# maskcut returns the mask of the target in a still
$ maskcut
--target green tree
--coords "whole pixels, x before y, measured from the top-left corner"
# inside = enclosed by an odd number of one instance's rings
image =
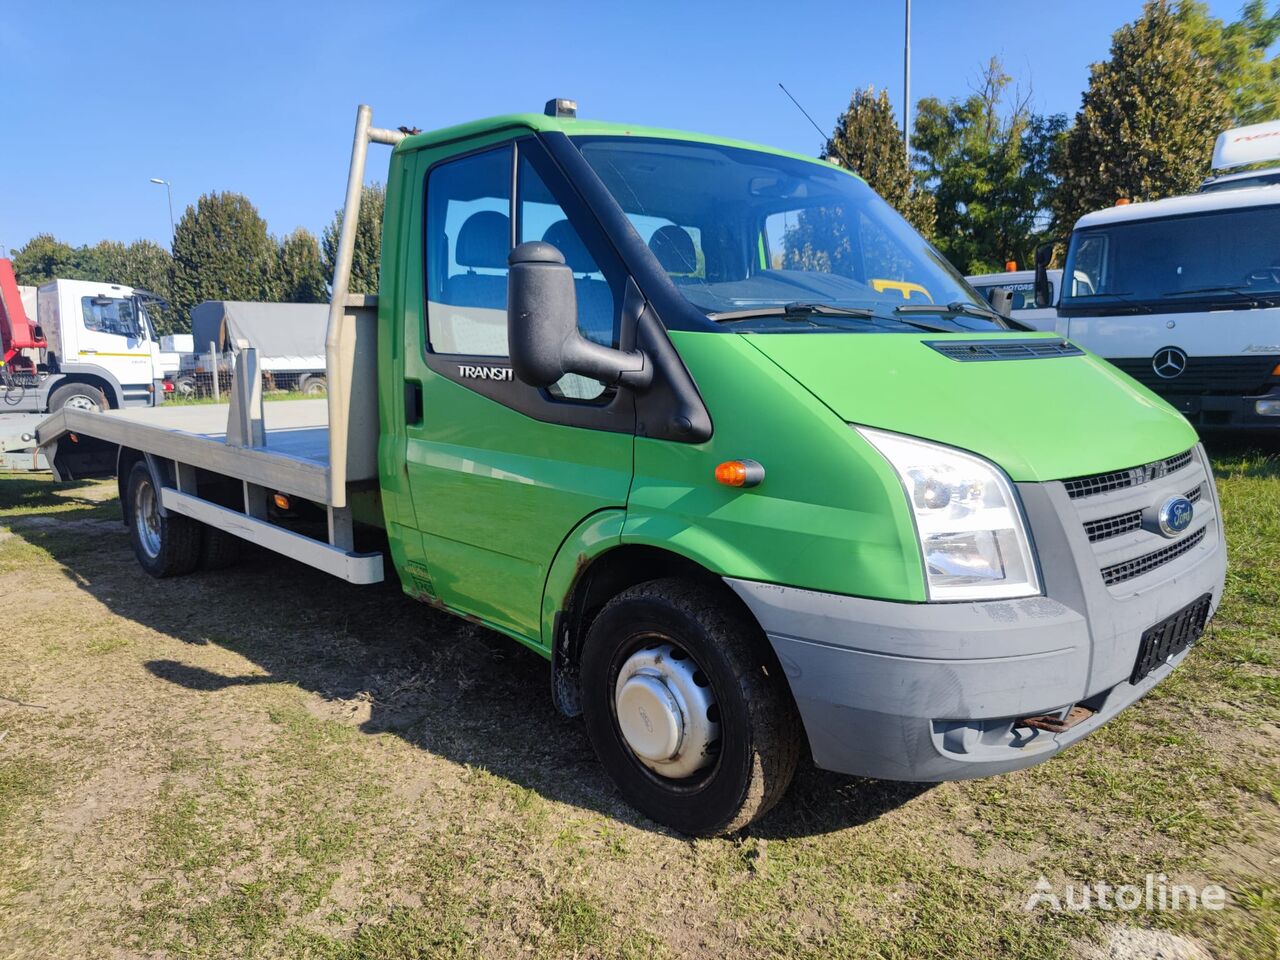
[[[1249,0],[1244,6],[1239,20],[1228,24],[1210,15],[1207,5],[1197,0],[1182,0],[1175,12],[1179,30],[1201,57],[1211,62],[1218,78],[1230,98],[1232,122],[1238,126],[1280,118],[1280,54],[1268,58],[1267,53],[1280,36],[1280,5],[1268,15],[1266,0]]]
[[[1231,106],[1213,63],[1198,53],[1183,33],[1168,0],[1148,0],[1139,19],[1118,29],[1113,35],[1109,60],[1092,66],[1090,80],[1074,125],[1064,140],[1056,170],[1062,181],[1053,203],[1058,224],[1068,230],[1082,214],[1114,204],[1117,199],[1152,200],[1192,191],[1208,171],[1215,136],[1230,124]]]
[[[350,285],[350,293],[376,294],[378,290],[382,229],[386,195],[384,186],[378,182],[363,188],[357,226]],[[343,215],[339,209],[328,227],[324,228],[322,241],[325,278],[332,279],[337,256],[337,249]]]
[[[280,245],[278,270],[280,297],[283,301],[305,303],[318,303],[327,301],[327,285],[319,244],[315,236],[304,228],[299,227],[283,239]]]
[[[1028,98],[1009,97],[1011,80],[996,57],[986,65],[977,90],[967,98],[945,102],[929,97],[919,102],[913,140],[921,181],[932,190],[936,199],[936,243],[952,263],[969,274],[999,270],[1008,261],[1029,262],[1048,218],[1044,212],[1052,182],[1048,159],[1066,119],[1033,115]]]
[[[36,235],[20,248],[13,252],[12,263],[18,284],[37,286],[58,278],[76,279],[80,270],[80,257],[76,249],[49,234],[45,233]]]
[[[172,302],[180,318],[187,318],[195,305],[207,300],[275,300],[278,293],[277,268],[279,256],[277,246],[267,231],[267,225],[251,202],[240,194],[215,192],[201,196],[194,207],[189,206],[177,225],[173,246],[174,269]]]
[[[170,295],[172,284],[172,258],[166,249],[149,240],[139,240],[127,245],[117,241],[104,240],[92,247],[81,248],[79,252],[82,271],[93,275],[88,278],[144,289],[167,299]]]
[[[935,225],[934,197],[915,187],[904,147],[902,132],[896,121],[892,105],[885,91],[869,88],[854,91],[847,110],[838,118],[832,135],[826,144],[825,154],[859,175],[882,197],[928,238],[933,236]]]

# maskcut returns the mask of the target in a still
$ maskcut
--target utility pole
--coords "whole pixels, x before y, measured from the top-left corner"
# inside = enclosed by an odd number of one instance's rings
[[[907,164],[910,165],[911,159],[910,133],[911,114],[910,69],[911,0],[905,0],[904,60],[904,101],[903,105],[904,115],[903,127],[904,147]]]

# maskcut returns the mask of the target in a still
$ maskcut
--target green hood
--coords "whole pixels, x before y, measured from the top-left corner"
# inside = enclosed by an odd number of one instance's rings
[[[1198,438],[1190,423],[1162,400],[1111,365],[1092,355],[988,361],[955,361],[926,345],[926,341],[1002,339],[1010,334],[762,334],[743,337],[848,422],[915,436],[975,452],[1000,465],[1016,481],[1047,481],[1121,469],[1160,459],[1190,448]],[[1027,334],[1025,338],[1057,339],[1049,334]]]

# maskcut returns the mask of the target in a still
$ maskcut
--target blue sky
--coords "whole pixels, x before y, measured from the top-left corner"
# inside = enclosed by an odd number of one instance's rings
[[[249,196],[278,235],[302,225],[317,233],[341,201],[355,105],[369,102],[378,125],[430,128],[501,113],[539,109],[550,96],[577,98],[581,114],[597,118],[697,130],[816,153],[822,139],[776,86],[781,80],[825,129],[859,86],[885,87],[900,106],[902,87],[902,0],[790,0],[784,3],[645,2],[437,3],[415,2],[112,2],[44,0],[0,7],[0,47],[9,135],[0,165],[0,253],[43,231],[75,244],[146,237],[168,245],[169,223],[163,188],[147,182],[152,176],[171,180],[177,216],[204,191],[233,189]],[[1076,112],[1091,62],[1105,58],[1113,29],[1140,13],[1141,0],[1080,0],[1066,5],[986,0],[913,0],[912,98],[966,96],[988,57],[995,53],[1041,112]],[[1234,18],[1239,1],[1210,3],[1219,17]],[[381,150],[371,160],[371,178],[380,179]]]

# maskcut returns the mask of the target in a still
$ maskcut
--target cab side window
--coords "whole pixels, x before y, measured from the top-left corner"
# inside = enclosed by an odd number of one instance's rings
[[[433,352],[476,356],[505,357],[508,353],[506,320],[507,274],[512,232],[510,220],[512,147],[508,145],[437,165],[427,176],[426,263],[428,339]]]

